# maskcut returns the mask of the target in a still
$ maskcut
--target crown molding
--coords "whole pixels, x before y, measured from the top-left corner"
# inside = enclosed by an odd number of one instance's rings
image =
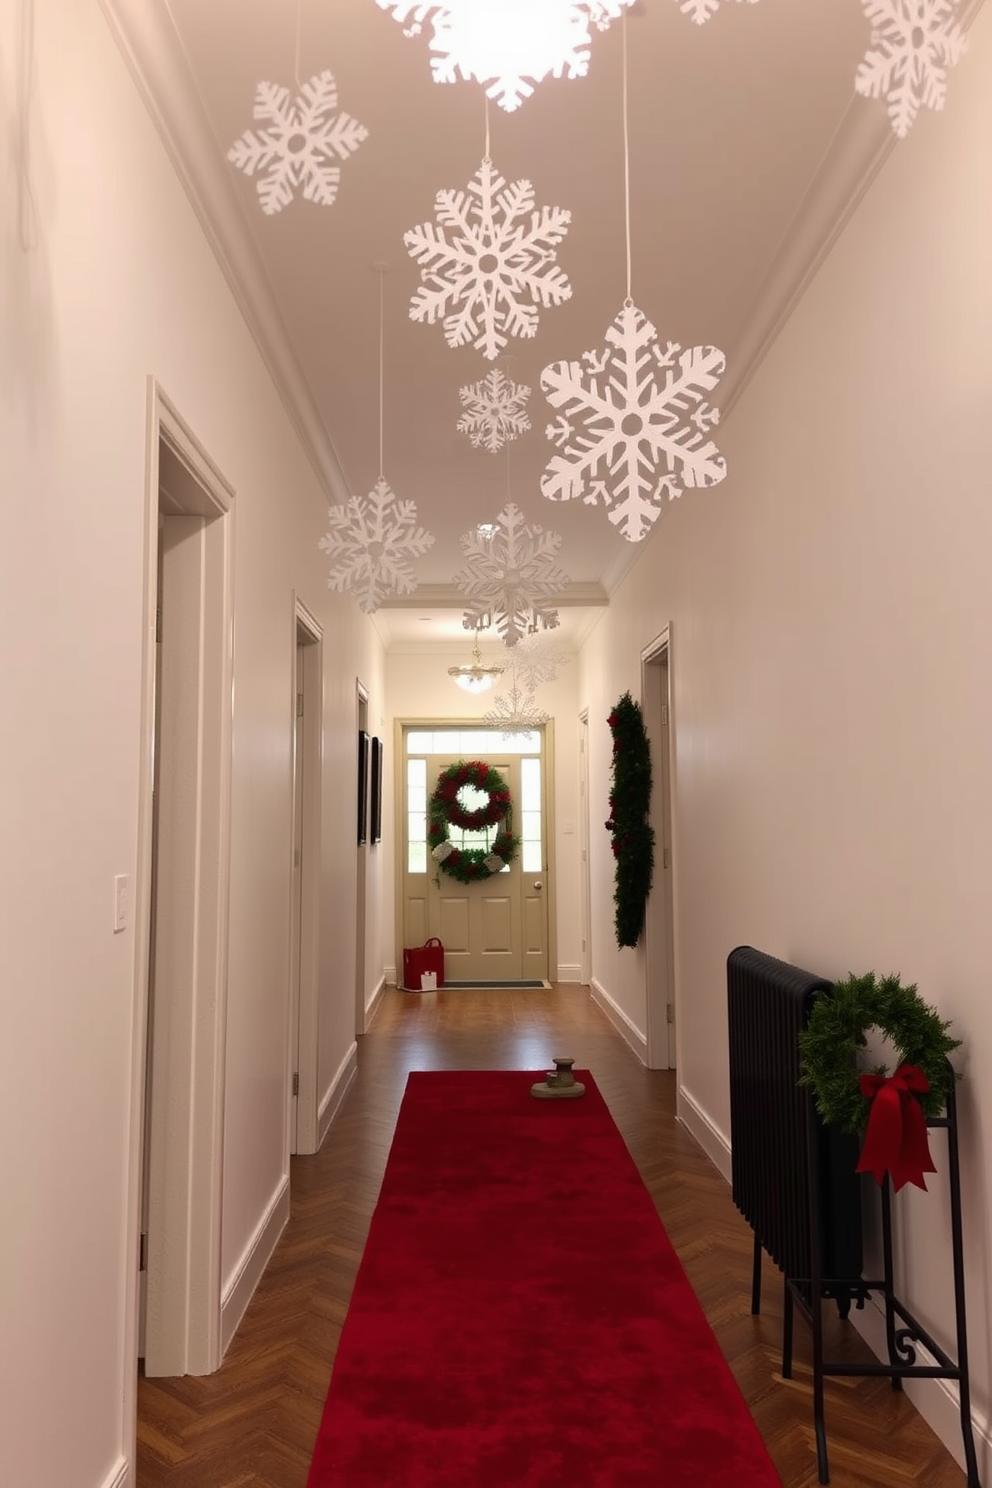
[[[278,308],[277,302],[198,92],[166,0],[99,0],[99,5],[229,287],[263,358],[289,417],[328,500],[345,502],[351,494],[339,459]]]
[[[380,604],[379,609],[465,609],[466,595],[452,583],[444,584],[419,584],[413,594],[389,594]],[[558,609],[576,607],[601,607],[609,605],[609,597],[605,588],[597,581],[584,582],[572,581],[549,601]]]
[[[720,391],[721,416],[725,419],[745,389],[856,210],[893,148],[900,143],[893,131],[882,101],[865,99],[854,93],[793,219],[763,279],[751,315],[738,342],[728,357],[728,372],[722,380]],[[985,0],[963,0],[957,20],[964,30],[969,29]]]

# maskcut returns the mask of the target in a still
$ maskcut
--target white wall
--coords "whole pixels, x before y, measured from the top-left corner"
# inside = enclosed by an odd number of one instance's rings
[[[895,151],[718,437],[731,471],[722,487],[686,495],[667,511],[583,653],[580,699],[598,721],[625,686],[638,696],[640,648],[671,621],[676,787],[675,847],[681,1108],[699,1130],[724,1144],[730,1134],[726,1067],[725,956],[742,941],[826,975],[897,971],[952,1020],[959,1036],[969,1317],[978,1408],[987,1413],[992,1383],[989,1151],[992,1146],[992,1015],[989,998],[992,801],[992,615],[990,609],[992,422],[992,14],[986,5],[972,30],[970,54],[951,77],[946,111],[925,115]],[[953,1343],[944,1162],[929,1196],[911,1191],[900,1215],[902,1295],[946,1343]],[[594,833],[594,974],[636,1023],[645,1012],[641,953],[612,948],[608,894],[612,868],[605,833]],[[609,734],[601,722],[593,733],[593,795],[606,798]],[[943,1410],[941,1427],[953,1450],[960,1450],[955,1417]],[[940,1409],[940,1386],[930,1386],[930,1408]]]
[[[471,725],[492,707],[493,690],[474,698],[460,691],[446,673],[449,666],[465,664],[470,658],[471,637],[468,633],[464,642],[430,651],[394,650],[386,657],[385,688],[390,718],[387,746],[386,791],[384,799],[384,882],[389,905],[383,924],[383,946],[387,965],[396,966],[394,890],[395,858],[393,847],[397,836],[395,796],[394,720],[464,719]],[[555,681],[539,689],[535,704],[554,718],[556,911],[558,975],[577,981],[580,962],[579,866],[577,860],[578,741],[577,664],[573,660],[562,669]],[[484,665],[506,656],[502,647],[482,646]]]
[[[135,874],[141,673],[146,381],[153,373],[236,490],[234,742],[222,1280],[226,1286],[288,1170],[285,1138],[293,621],[294,588],[325,627],[324,803],[326,852],[322,924],[321,1079],[327,1084],[354,1040],[354,823],[355,677],[361,675],[381,712],[382,662],[377,636],[349,599],[328,595],[319,543],[327,506],[252,339],[208,248],[94,0],[44,0],[34,5],[34,55],[20,78],[21,26],[33,7],[0,0],[0,893],[0,1144],[4,1219],[0,1232],[0,1477],[19,1488],[99,1488],[115,1479],[131,1449],[130,1388],[136,1365],[122,1343],[134,1258],[125,1253],[135,954],[133,931],[112,935],[112,877]],[[379,914],[377,872],[370,893]]]

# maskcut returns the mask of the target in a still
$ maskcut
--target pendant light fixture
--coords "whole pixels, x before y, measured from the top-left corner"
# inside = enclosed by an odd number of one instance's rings
[[[504,668],[498,665],[483,666],[477,630],[473,650],[473,662],[469,665],[453,666],[448,669],[448,673],[459,687],[468,693],[476,694],[486,691],[491,687],[498,676],[502,675]]]

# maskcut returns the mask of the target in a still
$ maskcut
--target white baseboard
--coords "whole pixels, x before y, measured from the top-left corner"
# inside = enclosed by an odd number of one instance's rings
[[[338,1068],[318,1108],[318,1119],[317,1144],[319,1149],[346,1094],[357,1072],[357,1044],[353,1042]]]
[[[290,1208],[290,1192],[288,1175],[284,1175],[222,1296],[221,1309],[221,1358],[225,1355],[289,1218]]]
[[[102,1488],[132,1488],[133,1479],[131,1471],[131,1463],[123,1454],[118,1460],[110,1474],[104,1481]]]
[[[677,1116],[727,1182],[731,1183],[731,1151],[730,1142],[715,1123],[680,1083],[677,1090]]]
[[[576,964],[559,964],[557,968],[557,981],[561,983],[580,983],[582,979],[580,966]]]
[[[394,966],[385,966],[383,979],[386,986],[398,986],[397,973],[397,968]]]
[[[601,1009],[609,1020],[642,1062],[647,1065],[647,1045],[646,1036],[619,1007],[598,981],[594,977],[589,985],[592,999]]]
[[[386,979],[383,975],[366,1004],[365,1015],[365,1025],[367,1029],[373,1018],[378,1007],[384,996],[386,988]]]
[[[961,1467],[965,1468],[958,1393],[954,1381],[939,1379],[904,1379],[903,1386],[907,1396]],[[864,1309],[851,1309],[850,1320],[879,1359],[884,1362],[887,1358],[883,1302],[873,1294]],[[973,1403],[972,1418],[980,1477],[983,1482],[989,1482],[992,1469],[992,1434],[989,1421],[978,1416]],[[922,1345],[916,1344],[918,1362],[937,1364]]]

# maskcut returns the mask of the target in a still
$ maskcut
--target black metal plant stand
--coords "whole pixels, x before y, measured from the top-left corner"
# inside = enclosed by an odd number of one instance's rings
[[[824,1413],[824,1380],[826,1376],[889,1376],[894,1390],[901,1390],[904,1378],[940,1378],[958,1381],[961,1424],[968,1488],[981,1488],[971,1418],[967,1340],[956,1099],[952,1080],[944,1117],[927,1119],[927,1127],[947,1130],[948,1169],[956,1324],[956,1361],[950,1357],[894,1294],[891,1195],[888,1174],[881,1188],[883,1275],[881,1279],[828,1278],[822,1275],[819,1239],[820,1233],[818,1162],[818,1144],[814,1138],[815,1114],[811,1096],[807,1108],[807,1145],[810,1177],[809,1190],[811,1247],[809,1278],[786,1278],[782,1375],[791,1378],[793,1309],[796,1304],[811,1323],[813,1362],[813,1402],[819,1483],[830,1482]],[[852,1299],[861,1308],[872,1291],[884,1294],[888,1362],[856,1363],[824,1359],[822,1304],[828,1298],[834,1299],[845,1317]],[[921,1344],[938,1363],[918,1364],[915,1344]]]

